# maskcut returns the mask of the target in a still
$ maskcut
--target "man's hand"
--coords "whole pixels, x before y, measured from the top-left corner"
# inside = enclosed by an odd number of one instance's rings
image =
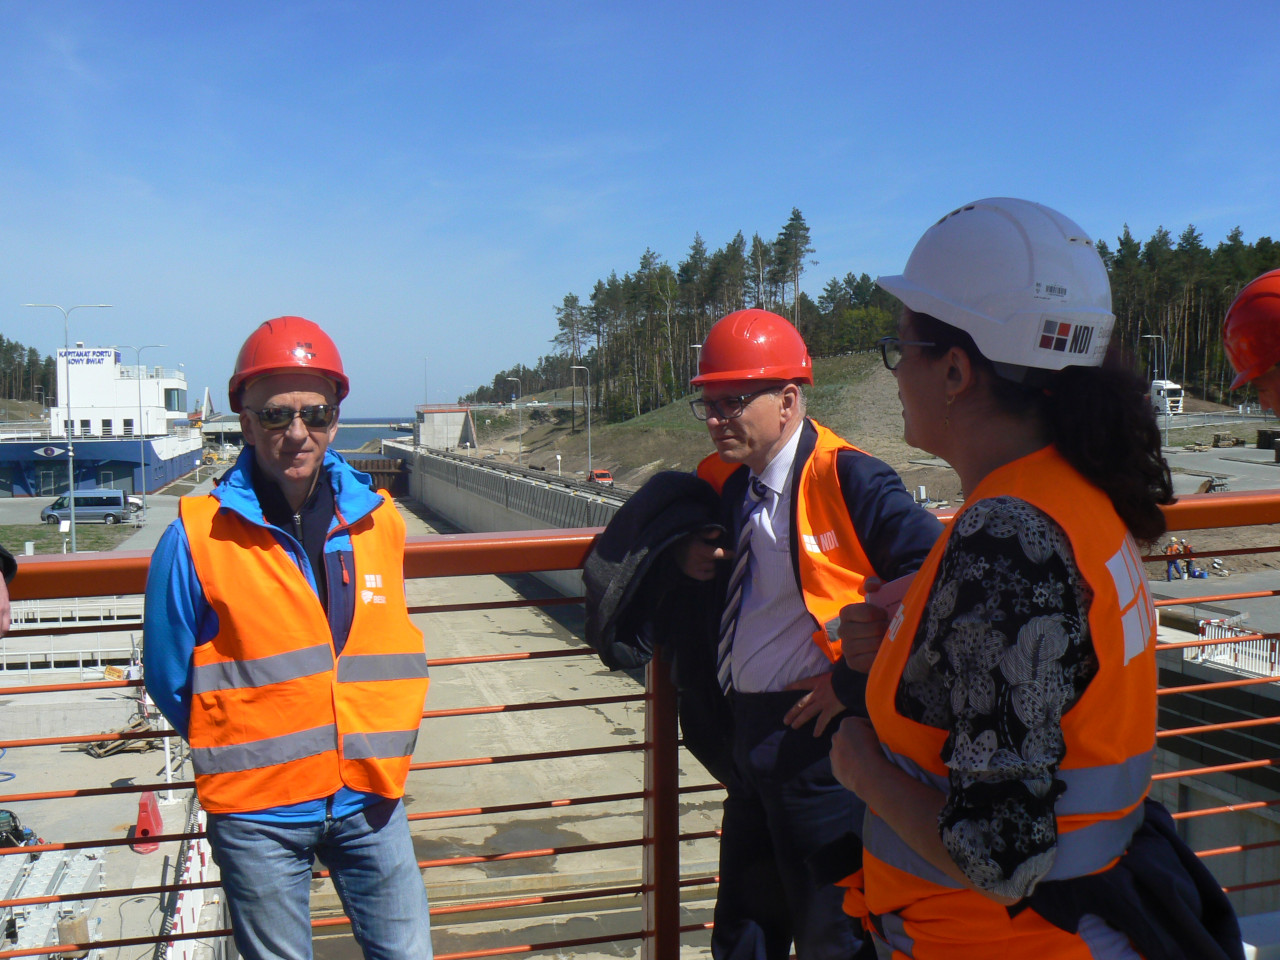
[[[0,636],[4,636],[9,630],[11,623],[11,607],[7,586],[2,578],[0,578]]]
[[[844,606],[840,611],[838,635],[841,641],[843,655],[846,663],[852,670],[863,673],[869,672],[882,643],[888,624],[887,614],[884,609],[871,603],[863,602]]]
[[[722,543],[725,533],[718,527],[708,527],[686,537],[675,547],[677,564],[683,573],[690,578],[701,581],[709,581],[715,578],[717,562],[733,557],[733,551],[725,548]]]
[[[795,682],[787,686],[787,690],[808,690],[784,716],[784,723],[794,729],[799,729],[811,719],[816,718],[813,736],[818,737],[822,735],[830,721],[845,709],[833,690],[831,673],[827,672]]]
[[[874,727],[868,719],[859,717],[849,717],[842,721],[833,738],[830,754],[834,776],[842,785],[860,796],[865,796],[864,791],[869,780],[875,778],[878,772],[888,761],[884,754]]]

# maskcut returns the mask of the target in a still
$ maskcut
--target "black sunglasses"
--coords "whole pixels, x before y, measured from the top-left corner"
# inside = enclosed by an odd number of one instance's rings
[[[746,407],[753,399],[763,394],[779,391],[781,387],[769,387],[745,395],[725,397],[714,400],[697,399],[689,401],[692,412],[698,421],[706,421],[712,415],[722,421],[735,419],[743,415]]]
[[[304,406],[300,409],[282,406],[268,406],[261,409],[252,411],[264,429],[273,431],[287,428],[295,417],[299,418],[308,429],[328,428],[336,421],[340,407],[336,404],[315,404]]]
[[[902,347],[907,346],[933,347],[938,345],[930,342],[902,340],[897,337],[883,337],[877,343],[881,352],[883,362],[886,368],[891,371],[895,370],[903,359]]]

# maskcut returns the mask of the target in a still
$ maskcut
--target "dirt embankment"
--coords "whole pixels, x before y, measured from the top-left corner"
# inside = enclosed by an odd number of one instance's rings
[[[901,410],[895,378],[881,365],[878,355],[865,354],[816,361],[814,386],[807,391],[811,416],[896,469],[911,492],[923,485],[930,500],[957,504],[961,491],[958,477],[948,465],[903,441]],[[592,424],[592,466],[611,469],[619,485],[634,489],[660,469],[690,470],[712,450],[704,426],[694,420],[684,400],[622,424]],[[551,407],[520,410],[523,463],[556,472],[558,452],[561,472],[567,476],[586,472],[587,443],[583,410]],[[1228,549],[1280,546],[1280,525],[1186,532],[1186,538],[1195,552],[1206,557],[1196,565],[1208,565],[1209,559]],[[515,463],[519,436],[515,410],[476,414],[482,442],[478,453]],[[1268,553],[1223,559],[1233,573],[1280,568],[1280,554]],[[1187,401],[1192,412],[1228,408],[1192,398]],[[1146,565],[1152,579],[1164,579],[1166,565],[1159,561]],[[1148,548],[1149,555],[1161,553],[1168,537]]]
[[[816,360],[816,385],[807,391],[811,416],[898,470],[909,489],[924,485],[931,500],[952,500],[959,494],[959,480],[949,466],[903,442],[901,411],[894,377],[882,366],[877,353]],[[623,424],[592,424],[592,466],[610,469],[620,485],[635,488],[661,469],[690,470],[713,449],[704,426],[696,421],[683,400]],[[476,412],[481,444],[477,454],[515,463],[518,453],[525,464],[556,471],[556,453],[561,454],[560,469],[566,475],[586,472],[587,444],[583,409],[553,406]]]

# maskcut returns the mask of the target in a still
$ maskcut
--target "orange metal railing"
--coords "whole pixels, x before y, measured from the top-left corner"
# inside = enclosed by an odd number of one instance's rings
[[[602,937],[576,937],[533,943],[508,943],[500,948],[437,954],[443,960],[474,956],[580,949],[597,942],[639,939],[646,957],[676,958],[682,933],[705,928],[706,922],[681,923],[681,891],[715,883],[714,876],[681,876],[680,844],[713,836],[715,831],[681,832],[679,803],[692,794],[717,790],[715,783],[680,784],[674,692],[663,664],[650,664],[644,693],[475,706],[425,712],[429,719],[593,708],[629,702],[644,704],[645,728],[639,743],[456,758],[413,764],[413,770],[475,768],[613,754],[643,754],[642,789],[583,796],[522,798],[513,802],[413,813],[412,821],[442,821],[463,816],[507,817],[513,814],[594,805],[642,804],[643,831],[632,838],[421,860],[424,870],[464,864],[490,864],[611,849],[639,849],[643,866],[640,882],[432,906],[436,918],[496,910],[540,909],[639,896],[644,899],[640,928]],[[406,575],[429,578],[580,568],[598,530],[562,530],[500,535],[456,535],[414,539],[406,549]],[[13,591],[14,600],[134,594],[143,590],[149,558],[145,553],[113,553],[71,558],[51,557],[24,558]],[[1268,715],[1207,717],[1160,730],[1161,746],[1179,742],[1202,744],[1208,761],[1159,772],[1155,781],[1163,787],[1260,775],[1279,766],[1280,748],[1252,739],[1263,755],[1225,758],[1212,737],[1252,737],[1280,723],[1277,709]],[[1189,496],[1168,510],[1172,530],[1189,530],[1280,523],[1280,493],[1231,493]],[[191,783],[150,782],[9,793],[0,785],[0,807],[12,803],[190,788]],[[1275,681],[1269,676],[1208,680],[1188,675],[1188,682],[1167,682],[1159,693],[1164,704],[1234,691],[1241,695]],[[113,897],[168,896],[217,886],[215,882],[173,883],[0,902],[0,908]],[[594,656],[583,648],[551,651],[511,651],[431,660],[434,668],[481,663],[515,665],[522,661]],[[48,737],[0,739],[0,749],[59,746],[172,736],[171,731],[70,736],[54,731]],[[1256,799],[1183,808],[1173,803],[1175,819],[1184,825],[1274,808],[1280,800]],[[1217,864],[1236,859],[1247,863],[1280,845],[1280,838],[1240,838],[1241,842],[1214,842],[1199,851]],[[0,686],[0,698],[68,690],[137,690],[139,680]],[[424,605],[412,610],[427,615],[520,606],[554,606],[579,600],[556,598]],[[117,834],[88,840],[0,849],[0,855],[127,845],[131,838]],[[157,934],[80,945],[87,948],[127,947],[197,936],[202,939],[229,934],[225,929],[193,934]],[[1245,868],[1227,888],[1233,895],[1280,886],[1280,871],[1261,877]],[[1219,592],[1193,600],[1198,603],[1276,596],[1280,591]],[[1182,657],[1185,650],[1225,641],[1216,639],[1162,644],[1161,657]],[[63,947],[0,951],[0,958],[45,955],[70,949]],[[199,838],[198,830],[154,837],[158,842]],[[1213,551],[1216,557],[1280,549],[1276,547]],[[344,917],[316,919],[318,931],[346,923]],[[1251,634],[1224,642],[1277,637],[1273,634]],[[1160,602],[1162,607],[1189,604],[1190,598]],[[94,624],[94,631],[131,628]]]

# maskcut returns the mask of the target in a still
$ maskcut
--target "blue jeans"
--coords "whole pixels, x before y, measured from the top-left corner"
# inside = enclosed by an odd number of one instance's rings
[[[328,869],[352,926],[352,931],[367,960],[432,960],[427,898],[401,801],[386,799],[344,819],[313,823],[267,823],[209,815],[208,836],[230,908],[236,946],[245,960],[311,960],[310,892],[313,861],[318,858]]]

